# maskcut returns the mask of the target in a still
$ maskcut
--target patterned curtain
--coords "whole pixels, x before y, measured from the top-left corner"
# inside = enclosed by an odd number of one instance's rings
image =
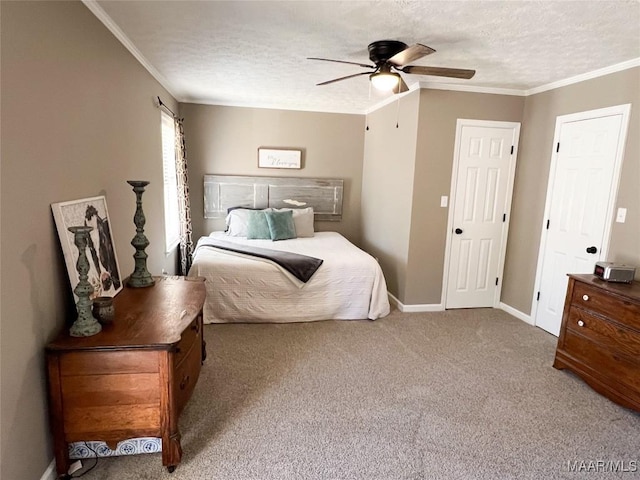
[[[188,177],[186,150],[184,135],[183,119],[174,117],[175,121],[176,143],[176,171],[178,183],[178,192],[180,223],[181,224],[180,235],[179,257],[180,263],[180,274],[186,276],[191,266],[193,249],[192,230]]]

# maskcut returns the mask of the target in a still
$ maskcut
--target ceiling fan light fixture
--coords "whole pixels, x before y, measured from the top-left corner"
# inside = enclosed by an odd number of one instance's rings
[[[309,57],[310,60],[316,60],[354,65],[369,69],[369,70],[318,83],[317,85],[326,85],[364,75],[369,75],[371,84],[378,90],[397,94],[410,91],[400,73],[422,75],[426,75],[465,79],[471,79],[476,72],[472,70],[454,68],[407,65],[409,63],[435,52],[433,48],[417,43],[411,46],[397,40],[382,40],[373,42],[368,45],[369,59],[374,65],[349,61],[314,57]]]
[[[370,80],[373,86],[377,89],[383,91],[391,91],[399,84],[400,78],[399,74],[390,72],[386,72],[382,71],[382,72],[375,73],[370,75]]]

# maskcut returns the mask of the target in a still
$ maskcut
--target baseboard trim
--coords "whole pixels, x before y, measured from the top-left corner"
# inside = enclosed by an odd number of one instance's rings
[[[534,322],[531,316],[524,313],[502,302],[498,305],[500,309],[521,320],[528,324],[533,326]]]
[[[55,480],[57,479],[56,468],[55,457],[48,466],[47,468],[41,477],[40,480]]]
[[[430,312],[435,312],[444,311],[444,308],[442,304],[419,304],[405,305],[401,302],[392,294],[388,292],[389,300],[400,312],[407,313]]]
[[[419,304],[405,305],[397,299],[394,295],[389,292],[387,292],[391,304],[395,306],[399,311],[404,313],[431,312],[437,312],[446,310],[442,304]],[[534,325],[534,322],[531,316],[520,311],[504,303],[500,302],[498,308],[526,323],[530,325]]]

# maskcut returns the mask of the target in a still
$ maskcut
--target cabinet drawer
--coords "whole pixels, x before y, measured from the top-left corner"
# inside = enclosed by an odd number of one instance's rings
[[[191,349],[196,345],[201,346],[202,326],[202,316],[197,316],[191,323],[182,333],[181,338],[175,350],[174,361],[174,365],[178,366],[186,356],[190,354]]]
[[[160,406],[153,404],[142,404],[136,406],[134,411],[127,406],[115,406],[81,407],[66,409],[64,413],[64,434],[68,441],[93,440],[107,438],[109,433],[120,432],[129,432],[129,435],[121,435],[121,440],[137,436],[135,432],[151,432],[155,435],[159,434],[161,429],[160,418]]]
[[[575,359],[591,371],[591,375],[605,384],[610,385],[617,391],[623,393],[630,398],[634,398],[640,401],[640,368],[637,362],[631,360],[625,356],[620,355],[582,336],[576,334],[573,330],[567,329],[565,335],[562,350],[565,354]]]
[[[595,287],[576,281],[572,298],[572,304],[613,319],[620,323],[624,324],[636,329],[640,330],[640,304],[632,302],[627,299],[613,295]]]
[[[640,366],[640,333],[630,329],[626,328],[573,306],[570,310],[567,325],[567,329],[584,336],[610,350],[624,355],[628,356],[630,361],[636,362]]]
[[[159,370],[158,361],[158,351],[132,350],[130,351],[100,351],[74,352],[66,353],[60,357],[60,371],[62,376],[85,375],[124,374],[137,373],[157,373]]]
[[[179,415],[189,399],[197,382],[199,376],[201,365],[201,355],[202,350],[199,344],[190,350],[188,354],[177,367],[174,373],[174,387],[176,407]]]
[[[160,405],[160,379],[158,374],[115,374],[113,375],[91,375],[62,377],[61,384],[62,394],[65,399],[64,408],[107,406],[130,406],[133,410],[137,404],[151,404]]]

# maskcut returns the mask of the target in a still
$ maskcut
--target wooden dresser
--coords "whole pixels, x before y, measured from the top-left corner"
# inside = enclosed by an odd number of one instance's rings
[[[605,282],[592,275],[570,275],[560,334],[553,367],[560,369],[568,368],[578,375],[596,391],[625,407],[640,411],[640,281],[629,284]]]
[[[113,323],[94,336],[79,338],[69,336],[67,329],[46,347],[49,387],[50,417],[58,476],[66,479],[69,466],[68,443],[93,440],[106,442],[112,450],[122,440],[139,437],[158,437],[162,439],[162,461],[171,473],[182,457],[178,419],[197,382],[201,365],[206,355],[202,329],[202,310],[205,297],[203,278],[167,277],[156,277],[155,286],[144,288],[124,288],[114,297],[115,317]]]

